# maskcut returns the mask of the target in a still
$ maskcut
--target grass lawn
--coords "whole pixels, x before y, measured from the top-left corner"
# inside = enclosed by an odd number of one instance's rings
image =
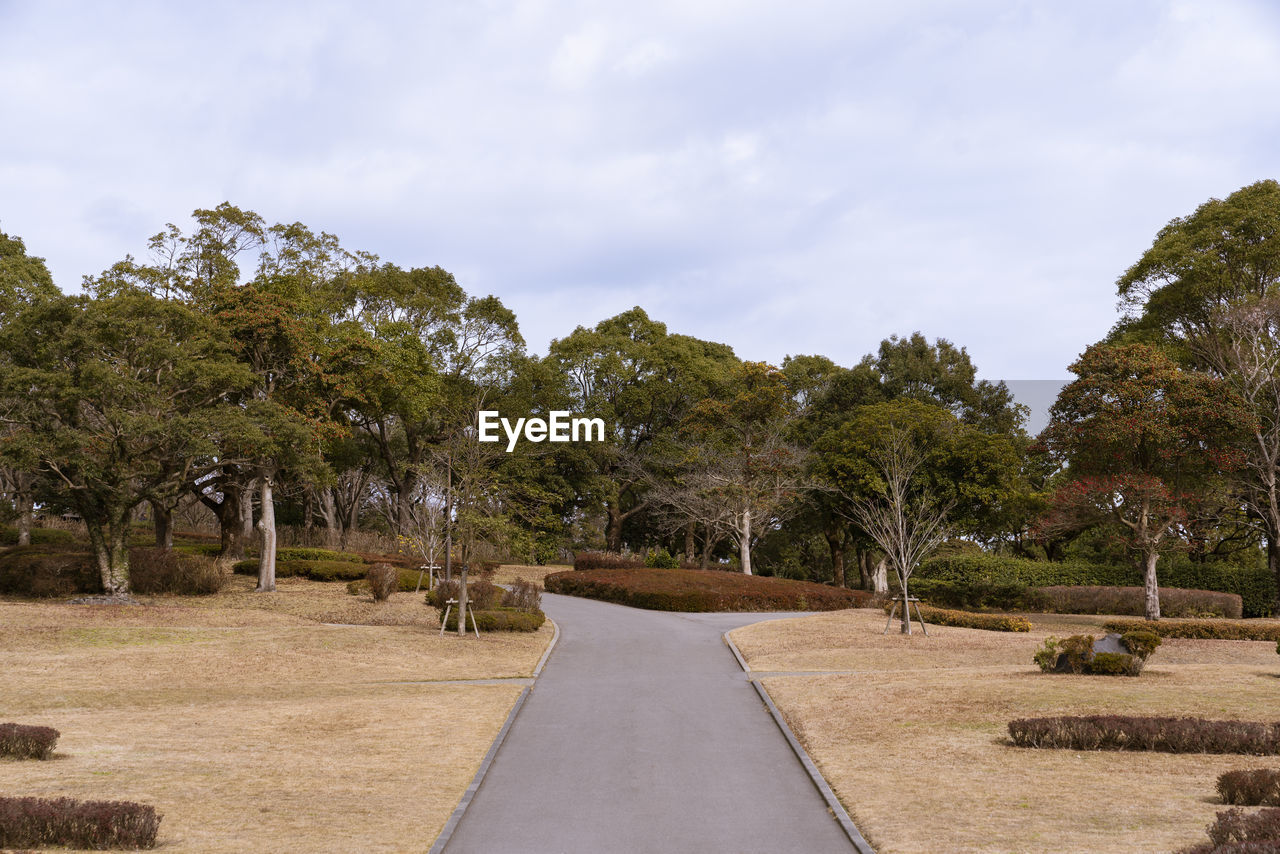
[[[223,593],[209,597],[141,597],[145,606],[81,606],[0,599],[0,720],[54,726],[63,734],[50,761],[0,761],[0,791],[11,794],[134,800],[155,805],[164,816],[157,846],[173,852],[278,851],[426,851],[452,812],[519,693],[518,685],[449,685],[441,681],[529,676],[553,633],[550,622],[536,633],[494,633],[467,640],[438,635],[437,613],[413,593],[397,593],[386,605],[345,593],[345,584],[282,579],[275,594],[252,594],[253,579],[236,577]]]
[[[1214,782],[1221,771],[1245,767],[1280,767],[1280,758],[1021,749],[1008,743],[1006,725],[1013,718],[1068,714],[1124,713],[1273,721],[1280,718],[1280,658],[1271,642],[1165,640],[1139,678],[1042,674],[1030,660],[1047,635],[1101,634],[1104,617],[1027,615],[1035,627],[1030,634],[929,626],[930,636],[884,634],[885,614],[866,609],[760,623],[730,633],[754,671],[806,671],[805,675],[764,677],[765,685],[863,833],[880,854],[915,852],[1168,852],[1207,840],[1204,828],[1224,806],[1217,801]]]

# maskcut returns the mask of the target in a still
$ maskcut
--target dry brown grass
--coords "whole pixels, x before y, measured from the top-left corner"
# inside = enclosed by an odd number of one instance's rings
[[[527,565],[505,564],[500,566],[495,574],[493,582],[497,584],[509,584],[519,578],[542,585],[546,576],[550,574],[574,569],[571,565]]]
[[[1269,720],[1280,719],[1280,660],[1271,642],[1165,640],[1140,678],[1042,675],[1030,659],[1048,634],[1101,633],[1099,617],[1029,615],[1036,627],[1029,635],[930,626],[931,637],[883,635],[884,614],[863,610],[756,624],[731,633],[753,669],[765,671],[848,670],[853,674],[767,677],[765,685],[861,829],[881,854],[908,852],[1166,852],[1207,839],[1202,830],[1222,807],[1213,791],[1217,774],[1235,767],[1278,766],[1275,758],[1026,750],[1009,745],[1005,726],[1011,718],[1059,714],[1126,713]]]
[[[537,633],[488,634],[467,640],[437,635],[435,611],[414,594],[397,594],[384,606],[347,595],[343,585],[290,580],[275,594],[250,594],[238,587],[213,598],[149,597],[144,607],[104,607],[0,601],[0,707],[8,719],[54,726],[62,732],[55,758],[47,762],[0,762],[0,789],[8,793],[136,800],[153,804],[164,814],[159,841],[164,850],[187,852],[237,851],[408,851],[428,848],[464,791],[520,690],[518,685],[448,685],[438,680],[528,677],[552,634],[550,623]],[[391,625],[321,625],[338,615]]]

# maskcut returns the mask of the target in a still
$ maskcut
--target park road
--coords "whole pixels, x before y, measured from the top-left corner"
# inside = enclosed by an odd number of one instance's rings
[[[562,636],[474,798],[444,850],[448,854],[624,854],[697,852],[701,854],[819,854],[855,851],[720,636],[727,630],[782,614],[681,614],[646,611],[586,599],[544,594],[543,609],[559,626]]]

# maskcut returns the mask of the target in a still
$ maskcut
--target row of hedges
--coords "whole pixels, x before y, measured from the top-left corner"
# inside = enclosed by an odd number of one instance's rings
[[[919,615],[926,623],[947,626],[1009,632],[1029,632],[1033,626],[1025,617],[1011,615],[976,613],[967,611],[949,610],[923,605],[919,609]],[[893,613],[893,602],[889,602],[884,605],[885,614]],[[913,605],[912,617],[916,617],[916,611]]]
[[[1107,614],[1142,616],[1145,612],[1145,588],[1109,586],[1056,586],[1034,587],[1015,581],[994,581],[978,578],[962,581],[932,578],[913,582],[910,587],[912,594],[937,607],[971,610],[987,610],[1075,614]],[[1239,594],[1161,587],[1160,592],[1161,614],[1170,617],[1221,617],[1239,619],[1243,612],[1243,603]]]
[[[1225,620],[1211,620],[1151,621],[1130,619],[1106,621],[1103,627],[1109,632],[1124,633],[1134,631],[1147,631],[1165,638],[1234,640],[1254,640],[1280,642],[1280,623],[1258,624]]]
[[[1143,585],[1142,571],[1135,565],[1123,566],[1077,562],[1051,562],[988,554],[953,554],[934,558],[923,563],[912,577],[923,581],[937,580],[956,582],[982,581],[997,584],[1020,584],[1029,587],[1085,586],[1127,587]],[[1264,565],[1245,567],[1219,563],[1198,563],[1176,560],[1161,560],[1157,573],[1161,586],[1182,589],[1197,589],[1236,594],[1242,598],[1244,617],[1270,616],[1277,598],[1275,579]]]
[[[50,756],[60,735],[59,731],[50,727],[26,725],[14,723],[0,723],[0,755],[13,758],[47,760]]]
[[[100,801],[80,801],[68,798],[10,797],[0,796],[0,848],[16,848],[57,846],[81,849],[138,849],[154,847],[161,817],[152,806],[128,802]]]
[[[1013,743],[1021,747],[1096,750],[1152,751],[1171,753],[1190,753],[1272,755],[1280,754],[1280,723],[1210,720],[1186,717],[1156,717],[1113,715],[1095,715],[1018,719],[1007,724]]]
[[[866,606],[872,596],[866,592],[799,581],[702,570],[597,569],[555,573],[545,577],[544,584],[548,592],[585,597],[651,610],[690,612],[801,610],[825,611]]]
[[[44,598],[70,596],[79,593],[102,593],[101,575],[91,555],[75,545],[43,544],[12,548],[0,553],[0,594]]]

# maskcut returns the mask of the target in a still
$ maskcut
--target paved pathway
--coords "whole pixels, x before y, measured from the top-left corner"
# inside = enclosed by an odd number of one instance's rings
[[[678,614],[644,611],[583,599],[545,594],[542,607],[561,629],[560,640],[470,806],[445,849],[446,854],[642,854],[646,852],[716,854],[850,852],[854,850],[720,636],[731,628],[779,616],[775,614]]]

